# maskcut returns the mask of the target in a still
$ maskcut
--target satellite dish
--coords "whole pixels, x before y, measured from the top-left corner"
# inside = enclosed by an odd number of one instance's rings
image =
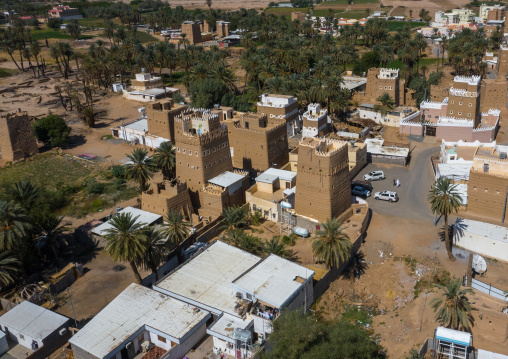
[[[477,273],[479,274],[483,274],[486,272],[487,268],[487,264],[484,258],[481,256],[477,254],[474,254],[473,257],[472,265],[472,269]]]

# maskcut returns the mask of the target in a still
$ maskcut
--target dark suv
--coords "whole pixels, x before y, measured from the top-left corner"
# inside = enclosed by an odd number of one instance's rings
[[[357,186],[359,186],[364,188],[367,190],[372,192],[373,188],[372,184],[369,182],[367,181],[357,180],[351,182],[351,187],[353,188]]]

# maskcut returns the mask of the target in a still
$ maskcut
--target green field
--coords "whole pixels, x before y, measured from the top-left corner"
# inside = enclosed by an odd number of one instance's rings
[[[79,24],[84,27],[102,27],[104,24],[104,20],[101,18],[84,18],[78,20]]]
[[[266,15],[267,14],[284,15],[291,15],[292,12],[301,12],[308,13],[309,8],[284,8],[274,7],[270,7],[265,10]]]
[[[0,68],[0,78],[5,78],[10,76],[16,71],[11,69],[10,69]]]
[[[343,4],[348,5],[348,0],[332,0],[330,1],[324,1],[320,4],[323,6],[328,5],[332,5],[336,4],[343,5]],[[380,2],[376,0],[354,0],[353,4],[376,4]]]
[[[412,29],[418,27],[425,26],[429,23],[423,22],[414,22],[394,21],[387,21],[388,25],[388,31],[396,31],[396,30],[404,28],[404,26],[408,24],[411,28]]]
[[[354,11],[340,12],[336,13],[336,15],[334,15],[338,18],[353,19],[359,19],[366,18],[368,15],[366,11],[364,10],[352,10]],[[372,10],[371,9],[370,14],[372,14]],[[324,15],[319,15],[322,16]]]
[[[97,167],[84,164],[83,162],[75,161],[63,156],[59,156],[53,153],[48,153],[35,156],[25,161],[3,168],[0,172],[0,184],[16,182],[22,180],[29,180],[35,185],[48,188],[52,190],[57,190],[61,183],[68,184],[77,184],[93,174]]]
[[[158,39],[147,33],[143,31],[140,31],[136,32],[136,34],[137,39],[142,43],[155,42],[159,41]]]
[[[72,40],[73,38],[66,31],[62,29],[62,30],[45,29],[43,30],[35,30],[31,31],[32,38],[35,40],[44,40],[45,38],[50,39],[63,39]],[[88,35],[81,35],[80,39],[89,39],[94,37],[96,36]]]

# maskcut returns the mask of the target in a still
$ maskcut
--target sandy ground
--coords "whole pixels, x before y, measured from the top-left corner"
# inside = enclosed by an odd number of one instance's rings
[[[405,16],[409,16],[409,10],[413,10],[413,18],[418,17],[418,14],[422,8],[428,11],[433,20],[435,12],[440,11],[445,11],[451,9],[457,8],[461,8],[471,2],[468,0],[412,0],[408,1],[402,0],[382,0],[383,6],[391,6],[395,8],[399,6],[403,6],[406,7]]]
[[[437,291],[422,291],[415,300],[414,287],[417,280],[431,274],[438,268],[443,268],[453,276],[462,277],[466,271],[467,261],[465,255],[453,262],[448,260],[444,246],[438,236],[439,227],[435,228],[426,221],[413,220],[381,215],[374,213],[371,223],[368,229],[366,241],[361,250],[365,256],[366,272],[358,279],[354,280],[342,277],[333,283],[330,288],[320,300],[317,309],[327,317],[333,317],[342,311],[346,303],[360,303],[379,309],[381,313],[373,318],[373,326],[375,333],[380,335],[381,345],[388,350],[389,357],[402,358],[414,347],[420,347],[427,337],[432,337],[437,324],[434,319],[434,314],[429,302],[438,295]],[[502,302],[477,291],[470,299],[473,305],[475,321],[473,333],[475,347],[508,355],[508,346],[500,343],[506,343],[508,316],[500,312],[503,306]],[[508,268],[508,263],[498,263],[493,265],[487,276],[498,277],[498,283],[506,283],[502,275]],[[414,272],[400,257],[409,254],[416,260]],[[480,279],[486,281],[487,277]]]

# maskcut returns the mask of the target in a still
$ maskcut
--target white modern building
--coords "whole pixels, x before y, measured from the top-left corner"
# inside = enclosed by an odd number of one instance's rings
[[[135,74],[135,80],[131,80],[131,87],[124,89],[122,87],[123,96],[128,99],[143,102],[148,102],[161,99],[168,97],[172,97],[174,93],[178,93],[181,91],[177,88],[165,87],[163,85],[162,77],[153,76],[142,69],[142,73]]]
[[[69,340],[75,359],[115,359],[134,358],[138,353],[145,352],[154,346],[163,350],[165,359],[180,359],[206,335],[206,321],[211,318],[211,313],[161,294],[149,288],[133,283],[122,292],[87,324]]]
[[[256,350],[258,342],[262,342],[272,330],[272,323],[284,309],[309,308],[313,301],[313,271],[307,268],[274,255],[270,255],[262,259],[254,255],[220,241],[215,241],[181,266],[154,285],[153,289],[163,294],[212,313],[215,322],[208,327],[208,333],[213,336],[215,353],[237,354],[251,356]]]
[[[420,112],[417,108],[401,106],[396,108],[392,111],[389,111],[383,114],[380,109],[376,108],[375,104],[362,103],[358,110],[358,114],[361,119],[369,119],[379,124],[386,126],[395,127],[399,127],[402,121],[419,121],[420,117]]]
[[[132,218],[135,219],[135,223],[145,226],[148,226],[153,224],[162,222],[162,216],[157,214],[146,211],[133,207],[126,207],[116,214],[126,214],[131,215]],[[91,232],[99,236],[103,236],[107,233],[109,229],[113,228],[111,219],[96,227]]]
[[[150,135],[148,132],[148,120],[144,118],[127,123],[111,129],[113,137],[121,139],[134,145],[141,145],[153,148],[158,148],[163,142],[167,142],[171,140],[162,137]]]
[[[56,349],[59,345],[63,345],[66,341],[70,319],[54,312],[32,303],[28,301],[24,301],[0,317],[0,329],[6,334],[9,339],[27,349],[30,353],[45,346]]]
[[[329,119],[327,109],[322,109],[320,104],[314,103],[310,103],[307,110],[303,115],[302,137],[311,137],[324,136],[328,133],[328,123],[331,123],[331,120]]]

